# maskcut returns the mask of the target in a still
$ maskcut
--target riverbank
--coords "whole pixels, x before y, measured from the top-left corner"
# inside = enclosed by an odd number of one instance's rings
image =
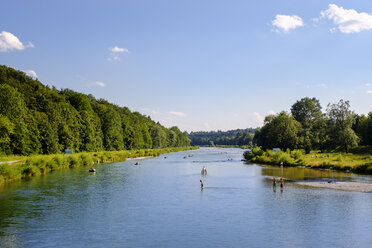
[[[304,152],[300,150],[274,152],[271,150],[263,151],[259,148],[253,148],[251,153],[245,151],[244,156],[246,160],[255,163],[278,165],[283,161],[283,166],[299,166],[318,169],[327,169],[366,174],[372,174],[372,153],[359,154],[347,153],[336,153],[332,152],[328,153],[321,153],[314,151],[309,154],[304,154]]]
[[[52,171],[71,168],[96,165],[100,164],[125,161],[127,159],[140,159],[159,156],[160,154],[199,149],[196,145],[192,147],[181,147],[171,148],[149,149],[114,151],[91,152],[77,153],[69,155],[60,154],[46,155],[18,156],[13,155],[0,157],[1,164],[0,165],[0,185],[9,182],[27,177],[45,174]]]
[[[331,189],[347,191],[356,192],[371,193],[372,191],[372,185],[371,183],[353,182],[341,182],[337,181],[323,182],[306,182],[300,181],[302,182],[293,182],[299,185],[310,187]]]

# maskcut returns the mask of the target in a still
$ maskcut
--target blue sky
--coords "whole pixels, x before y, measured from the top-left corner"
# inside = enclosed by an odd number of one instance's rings
[[[223,130],[261,126],[264,116],[284,110],[289,111],[292,104],[303,97],[317,97],[325,110],[328,103],[335,103],[342,99],[350,101],[351,107],[357,114],[366,114],[372,110],[372,4],[369,0],[339,1],[327,2],[323,0],[215,1],[207,0],[191,1],[94,1],[2,0],[0,26],[0,63],[25,71],[45,84],[71,89],[96,96],[147,115],[168,127],[175,125],[186,131],[209,130]]]

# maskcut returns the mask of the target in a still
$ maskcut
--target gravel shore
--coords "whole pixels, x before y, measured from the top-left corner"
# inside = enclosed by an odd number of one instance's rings
[[[331,182],[295,182],[295,183],[300,185],[312,187],[323,188],[341,190],[347,191],[358,192],[372,193],[372,183],[351,182],[341,182],[333,181]]]

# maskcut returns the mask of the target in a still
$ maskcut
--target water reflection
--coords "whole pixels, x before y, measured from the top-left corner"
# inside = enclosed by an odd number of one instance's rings
[[[201,149],[193,152],[192,160],[187,152],[164,155],[167,159],[163,157],[140,161],[142,166],[134,166],[133,161],[96,167],[98,173],[94,175],[83,169],[77,169],[58,172],[24,181],[17,182],[0,190],[0,247],[77,247],[232,247],[372,247],[372,239],[369,234],[372,221],[372,199],[370,194],[304,188],[290,182],[285,182],[283,194],[280,190],[280,185],[277,181],[277,191],[273,192],[273,178],[287,178],[293,180],[316,180],[330,178],[341,180],[370,180],[370,177],[337,172],[295,168],[251,165],[240,162],[242,151],[238,149]],[[204,177],[201,173],[202,166],[207,166],[208,176]],[[201,188],[199,179],[203,181],[204,189]],[[224,161],[233,157],[233,161]]]

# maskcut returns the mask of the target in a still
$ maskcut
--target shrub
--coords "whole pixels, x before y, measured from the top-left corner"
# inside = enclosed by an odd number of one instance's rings
[[[0,175],[1,175],[6,179],[12,179],[16,177],[18,173],[17,172],[16,168],[9,164],[5,163],[6,164],[0,164]]]
[[[79,164],[79,159],[75,157],[71,156],[69,156],[68,159],[68,163],[70,168],[73,168],[78,166]]]
[[[35,173],[41,172],[39,173],[45,173],[46,171],[46,163],[44,159],[40,159],[32,161],[32,165],[38,169],[35,169],[31,171]],[[40,171],[37,171],[38,170]]]
[[[23,167],[22,172],[23,175],[28,176],[32,176],[36,174],[39,174],[40,173],[40,169],[36,166],[35,167],[31,161],[30,163],[26,163]]]
[[[291,157],[292,157],[297,160],[303,157],[301,156],[303,155],[301,150],[293,150],[291,153]]]
[[[87,166],[91,164],[92,163],[92,159],[87,155],[85,154],[81,154],[80,157],[81,163],[83,166]]]
[[[243,153],[243,155],[246,160],[250,160],[256,156],[252,153],[254,152],[250,152],[246,151]]]
[[[58,167],[57,163],[56,162],[54,159],[49,160],[46,164],[46,167],[50,169],[52,171],[56,170]]]
[[[256,156],[262,156],[264,152],[260,147],[256,147],[252,149],[252,153]]]

